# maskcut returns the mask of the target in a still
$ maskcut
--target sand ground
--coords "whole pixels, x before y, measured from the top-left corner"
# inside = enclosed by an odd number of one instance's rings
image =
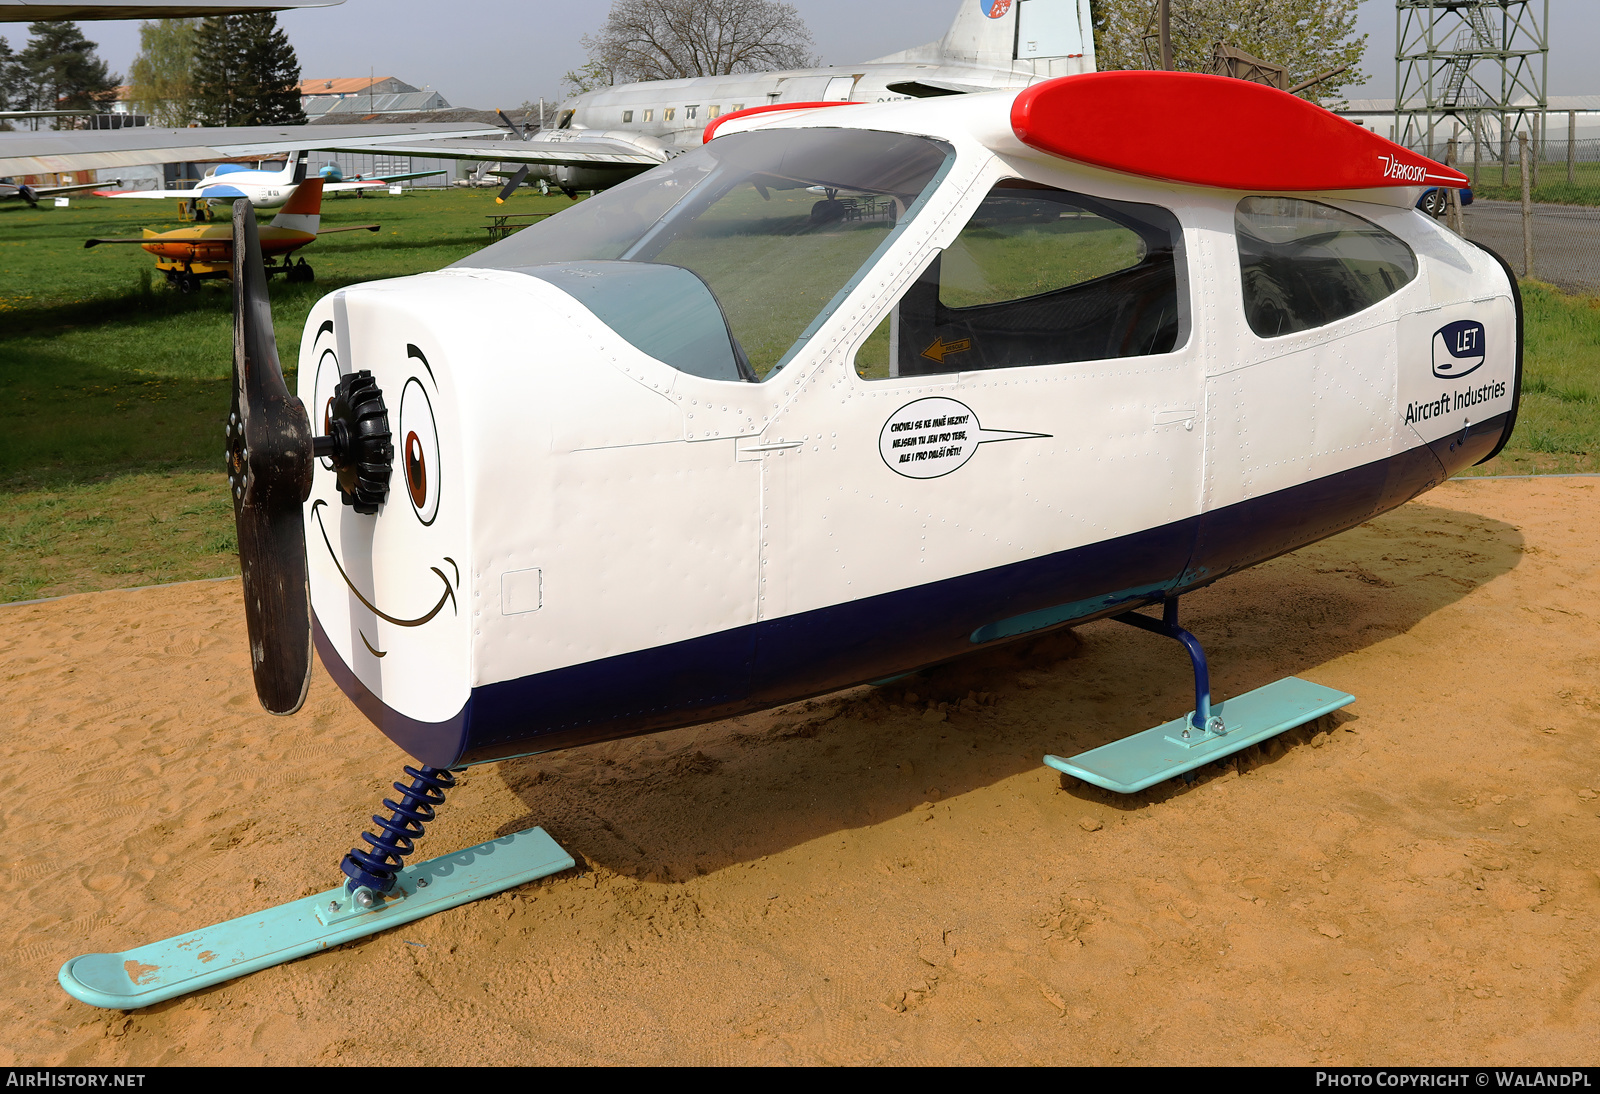
[[[861,689],[750,718],[472,770],[421,848],[433,854],[540,823],[581,861],[578,869],[365,940],[135,1013],[99,1011],[66,998],[54,973],[73,953],[122,949],[332,886],[338,859],[405,759],[318,674],[301,715],[271,720],[253,702],[237,585],[197,584],[1,608],[0,873],[0,1064],[323,1063],[1600,1063],[1600,520],[1600,479],[1451,483],[1388,517],[1230,579],[1186,601],[1186,623],[1206,640],[1221,696],[1294,673],[1356,694],[1352,707],[1201,775],[1125,799],[1061,781],[1039,757],[1090,747],[1179,715],[1189,706],[1186,662],[1170,643],[1109,621],[1011,646],[882,690]]]

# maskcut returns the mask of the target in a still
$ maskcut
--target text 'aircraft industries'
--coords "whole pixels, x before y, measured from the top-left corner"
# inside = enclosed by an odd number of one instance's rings
[[[941,40],[852,66],[631,83],[582,93],[561,104],[554,128],[531,131],[500,114],[509,132],[502,141],[460,140],[397,144],[384,153],[523,165],[497,174],[510,175],[498,199],[503,202],[525,180],[571,194],[614,186],[699,144],[704,126],[726,114],[764,106],[809,103],[879,102],[1020,88],[1050,78],[1096,70],[1088,0],[964,0],[954,21]],[[330,151],[357,151],[328,143]]]
[[[104,244],[136,244],[157,257],[157,267],[165,273],[168,283],[183,293],[195,292],[203,279],[231,277],[233,272],[234,236],[232,224],[210,224],[159,232],[146,228],[138,238],[95,238],[85,241],[85,249]],[[302,258],[292,264],[290,255],[324,235],[352,231],[378,231],[381,225],[373,224],[322,228],[320,224],[321,202],[324,184],[321,179],[308,179],[292,189],[280,212],[267,227],[258,229],[259,248],[266,277],[282,273],[289,282],[313,282],[315,270]],[[282,257],[278,265],[270,261],[275,257]],[[242,198],[235,204],[248,205]]]
[[[192,187],[187,189],[130,191],[97,190],[95,196],[124,199],[173,199],[197,202],[231,202],[247,198],[256,209],[270,209],[282,206],[308,175],[308,158],[306,153],[296,151],[289,154],[280,166],[250,168],[241,164],[227,163],[217,165]],[[442,174],[440,170],[395,174],[345,181],[336,165],[328,164],[319,172],[325,193],[349,192],[384,187],[396,182]]]
[[[567,869],[574,860],[537,827],[423,862],[406,864],[460,767],[706,722],[915,671],[1021,636],[1109,617],[1184,643],[1195,676],[1194,708],[1171,721],[1047,766],[1124,794],[1198,768],[1353,702],[1352,695],[1293,676],[1214,702],[1200,639],[1178,625],[1178,598],[1245,568],[1366,522],[1500,451],[1516,422],[1523,338],[1518,282],[1505,262],[1414,208],[1424,187],[1465,185],[1464,177],[1289,93],[1236,79],[1163,71],[1071,75],[1017,91],[727,116],[700,147],[439,271],[340,289],[314,305],[304,324],[295,397],[280,372],[253,215],[235,206],[235,396],[226,429],[254,682],[266,710],[291,715],[305,702],[314,650],[337,687],[416,763],[328,892],[124,952],[72,958],[58,977],[76,999],[111,1009],[139,1008]]]

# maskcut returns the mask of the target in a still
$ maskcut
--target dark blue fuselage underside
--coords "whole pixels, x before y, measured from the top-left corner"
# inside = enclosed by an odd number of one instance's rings
[[[419,722],[390,708],[368,690],[345,665],[317,623],[314,636],[321,659],[342,690],[400,747],[431,767],[451,767],[686,726],[816,695],[952,659],[982,644],[1053,625],[1086,622],[1204,586],[1225,575],[1337,533],[1396,507],[1495,451],[1512,419],[1504,414],[1448,438],[1369,464],[1164,526],[996,568],[473,689],[462,711],[442,723]]]

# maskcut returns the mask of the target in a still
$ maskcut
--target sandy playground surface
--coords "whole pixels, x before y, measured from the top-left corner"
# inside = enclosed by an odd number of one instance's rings
[[[1229,764],[1128,799],[1061,782],[1039,757],[1105,743],[1188,709],[1188,667],[1175,645],[1109,621],[988,653],[879,692],[869,688],[729,722],[472,770],[427,835],[424,857],[540,823],[580,861],[577,869],[374,937],[139,1012],[99,1011],[68,999],[54,980],[60,962],[79,952],[120,950],[333,886],[337,861],[405,759],[318,674],[301,715],[271,720],[253,701],[237,585],[197,584],[1,608],[0,873],[0,1064],[325,1063],[1590,1063],[1600,1062],[1600,602],[1599,479],[1450,483],[1400,511],[1196,594],[1184,620],[1207,642],[1220,696],[1294,673],[1356,694],[1352,707]]]

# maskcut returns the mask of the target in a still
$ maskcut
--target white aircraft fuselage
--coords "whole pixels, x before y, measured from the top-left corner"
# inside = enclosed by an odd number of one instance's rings
[[[1430,171],[1458,176],[1288,95],[1217,76],[1107,72],[1012,92],[746,116],[721,127],[713,141],[438,272],[342,289],[310,310],[300,351],[299,395],[314,421],[327,421],[344,375],[368,369],[386,404],[395,457],[387,502],[358,512],[324,460],[303,513],[318,651],[333,680],[404,750],[441,768],[694,723],[911,671],[1011,637],[1159,603],[1371,518],[1499,451],[1514,423],[1522,343],[1518,291],[1507,266],[1413,208]],[[1234,128],[1231,117],[1263,106],[1283,112],[1283,127]],[[1172,113],[1116,107],[1117,95],[1144,89]],[[1143,140],[1124,140],[1133,116],[1149,119]]]
[[[222,164],[207,172],[192,188],[177,190],[163,190],[103,192],[98,195],[107,197],[160,200],[197,200],[231,202],[243,198],[247,198],[256,209],[270,209],[282,206],[305,176],[306,153],[291,153],[281,167],[269,169],[250,168],[240,164]]]

